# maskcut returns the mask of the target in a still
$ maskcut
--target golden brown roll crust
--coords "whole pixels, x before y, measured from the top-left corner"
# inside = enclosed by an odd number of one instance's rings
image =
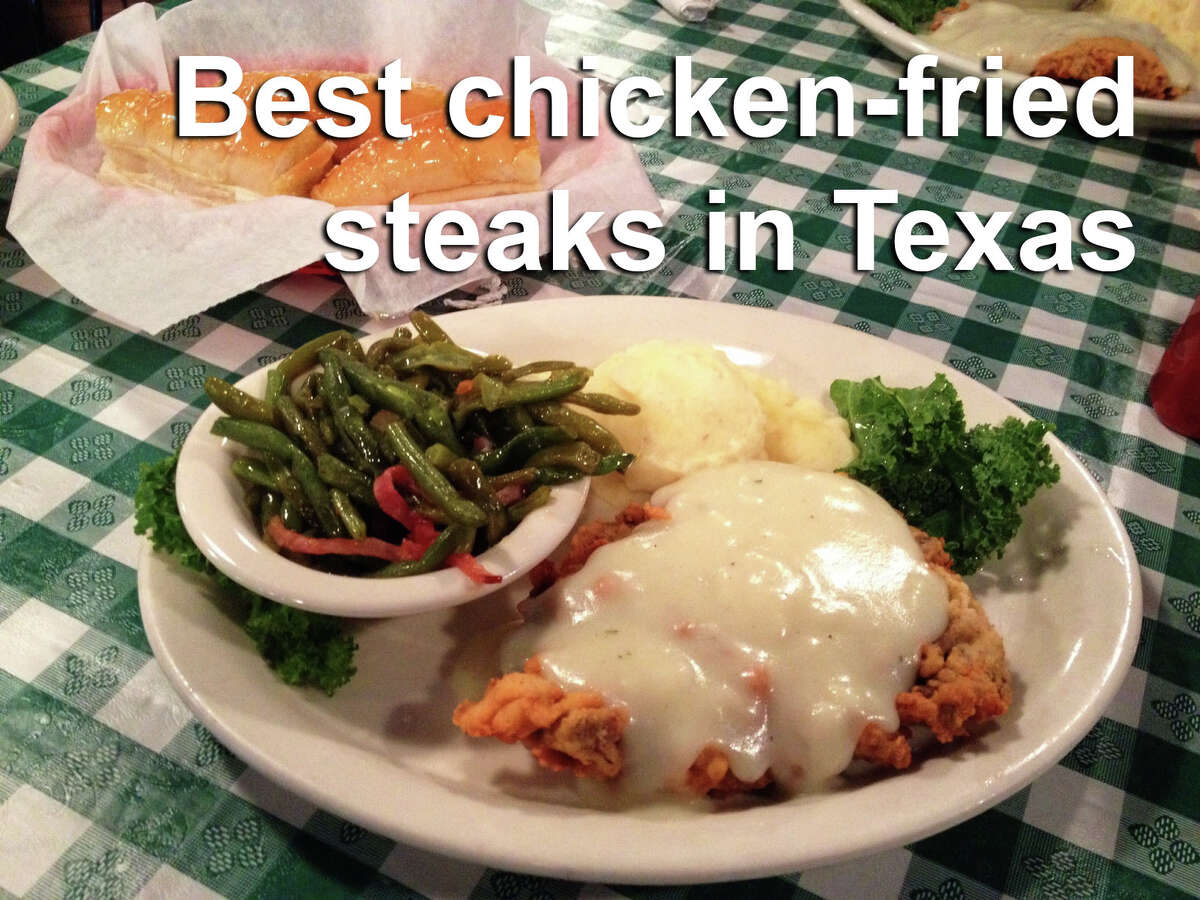
[[[282,194],[307,196],[313,185],[322,178],[332,163],[334,145],[312,129],[287,140],[265,137],[249,122],[238,134],[225,138],[181,138],[177,136],[176,101],[173,92],[132,89],[102,98],[96,109],[97,138],[106,151],[99,177],[109,183],[136,185],[189,196],[206,203],[217,204]],[[200,104],[197,109],[197,121],[212,122],[224,118],[224,110],[213,104]]]
[[[412,120],[413,135],[400,142],[383,136],[370,139],[348,156],[313,189],[312,197],[337,205],[386,205],[407,192],[412,203],[436,203],[540,190],[541,165],[537,137],[513,138],[507,124],[492,136],[478,140],[459,135],[449,125],[443,112],[434,112]],[[467,115],[476,125],[492,114],[509,118],[510,108],[507,100],[499,99],[469,106]]]
[[[378,76],[367,73],[333,70],[289,70],[244,72],[242,83],[236,93],[246,102],[252,117],[253,111],[252,103],[261,85],[272,76],[289,76],[303,84],[308,94],[309,112],[292,114],[281,113],[276,115],[277,122],[286,123],[294,116],[312,121],[330,116],[317,102],[317,93],[321,84],[330,77],[346,75],[358,78],[368,89],[366,94],[352,95],[347,91],[338,91],[339,95],[349,97],[366,106],[370,114],[370,124],[362,135],[352,138],[331,138],[336,146],[334,161],[338,162],[371,138],[383,135],[382,124],[382,96],[377,87]],[[439,87],[414,80],[411,88],[403,93],[401,120],[406,122],[424,115],[445,109],[446,93]],[[333,116],[334,122],[344,125],[350,122],[349,117]]]

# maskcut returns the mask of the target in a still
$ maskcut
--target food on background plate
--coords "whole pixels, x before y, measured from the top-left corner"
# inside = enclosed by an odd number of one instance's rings
[[[927,725],[939,741],[948,743],[1004,712],[1011,701],[1010,678],[1000,638],[941,548],[941,541],[916,532],[877,494],[852,479],[774,462],[750,461],[699,471],[655,493],[651,507],[630,510],[598,541],[581,535],[555,584],[532,602],[529,621],[506,642],[501,654],[505,676],[493,680],[479,701],[459,704],[453,719],[468,735],[523,742],[542,766],[615,782],[621,793],[636,797],[667,791],[701,794],[756,790],[773,783],[787,791],[824,789],[856,758],[902,770],[912,762],[908,725]]]
[[[1199,84],[1197,23],[1187,24],[1182,8],[1174,18],[1163,8],[1151,17],[1146,5],[1128,2],[1080,4],[1069,0],[865,0],[868,5],[912,33],[918,33],[936,47],[968,56],[1002,55],[1006,69],[1033,75],[1045,75],[1074,85],[1094,76],[1113,76],[1117,55],[1134,56],[1135,95],[1153,99],[1174,99]]]
[[[269,138],[248,125],[239,134],[226,138],[178,138],[174,93],[133,89],[104,97],[96,107],[96,134],[106,152],[97,177],[105,184],[136,186],[190,197],[205,204],[218,205],[276,195],[306,196],[330,167],[336,145],[311,128],[288,140]],[[197,109],[198,121],[218,121],[224,115],[210,106]]]
[[[623,419],[600,414],[598,418],[636,458],[624,475],[624,485],[632,492],[650,492],[692,472],[724,463],[752,459],[771,459],[831,471],[853,460],[855,452],[846,422],[812,398],[797,396],[781,381],[734,364],[722,351],[709,345],[682,341],[655,340],[632,346],[604,360],[595,370],[590,387],[639,405],[640,415]]]
[[[281,70],[277,71],[250,71],[244,73],[242,82],[236,93],[246,102],[252,116],[254,97],[264,82],[274,76],[288,76],[300,82],[308,93],[309,111],[296,113],[276,113],[276,119],[283,124],[296,117],[314,121],[331,116],[318,103],[317,94],[322,82],[332,77],[345,75],[357,78],[368,88],[367,93],[355,96],[346,90],[336,91],[339,95],[353,99],[367,107],[370,115],[370,124],[364,133],[354,138],[328,138],[336,144],[334,162],[338,162],[359,146],[374,137],[382,135],[382,95],[377,88],[378,76],[367,73],[333,70]],[[446,102],[446,93],[440,87],[414,80],[411,87],[403,93],[401,121],[408,122],[425,114],[443,110]],[[332,118],[338,124],[350,124],[350,118],[333,114]],[[277,92],[276,97],[287,99],[287,93]]]
[[[498,543],[550,497],[550,485],[625,469],[632,460],[612,434],[578,409],[592,406],[634,415],[638,407],[600,394],[582,392],[591,372],[568,362],[544,361],[516,367],[504,356],[478,354],[459,346],[427,315],[418,311],[410,317],[415,333],[406,327],[364,349],[348,332],[331,332],[300,347],[268,372],[265,398],[256,398],[213,376],[204,383],[209,398],[227,415],[215,421],[211,432],[253,450],[257,456],[233,460],[232,472],[245,486],[248,505],[268,543],[298,561],[348,575],[397,578],[454,566],[475,583],[500,582],[475,557]]]
[[[412,137],[400,142],[381,136],[370,139],[348,156],[315,187],[311,196],[338,206],[388,204],[397,197],[409,193],[411,203],[442,203],[541,190],[541,163],[537,137],[515,138],[507,124],[487,138],[466,138],[451,127],[444,113],[435,112],[414,119]],[[466,109],[471,124],[482,124],[490,114],[510,118],[512,105],[504,98],[473,104]]]

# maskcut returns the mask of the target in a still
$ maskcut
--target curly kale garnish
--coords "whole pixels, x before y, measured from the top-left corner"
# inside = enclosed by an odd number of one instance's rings
[[[140,481],[135,494],[135,533],[147,535],[155,550],[169,554],[184,567],[210,577],[221,589],[239,602],[245,614],[242,626],[266,661],[283,681],[292,685],[317,687],[331,695],[355,674],[353,660],[356,644],[341,620],[275,603],[241,586],[216,569],[201,553],[185,529],[179,514],[175,492],[175,474],[178,458],[176,454],[153,464],[142,464]]]
[[[840,414],[848,420],[860,456],[843,471],[879,492],[915,526],[944,540],[959,572],[971,575],[990,558],[999,556],[1021,525],[1020,510],[1040,487],[1054,484],[1061,474],[1042,438],[1053,428],[1049,423],[1009,418],[999,425],[978,425],[968,430],[957,391],[940,373],[929,386],[918,388],[888,388],[877,377],[858,382],[839,380],[831,384],[830,395]]]

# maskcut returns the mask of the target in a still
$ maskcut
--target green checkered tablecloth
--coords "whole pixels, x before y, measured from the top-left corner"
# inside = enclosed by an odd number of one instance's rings
[[[569,292],[682,294],[831,321],[890,339],[959,369],[1054,424],[1114,502],[1137,551],[1146,603],[1138,656],[1115,701],[1088,736],[1040,780],[990,811],[937,836],[863,860],[749,884],[668,890],[571,884],[481,868],[404,847],[312,807],[249,770],[188,715],[154,662],[138,615],[132,497],[140,465],[178,449],[204,403],[203,378],[249,373],[324,329],[373,329],[337,282],[300,275],[270,283],[148,337],[98,314],[58,287],[6,234],[0,252],[0,892],[41,897],[253,895],[469,895],[475,897],[663,896],[982,897],[1185,897],[1200,890],[1200,447],[1162,428],[1146,401],[1148,380],[1200,287],[1200,174],[1183,138],[1095,141],[1066,133],[1050,142],[981,138],[977,112],[971,112],[959,139],[905,139],[897,122],[867,121],[852,139],[684,140],[662,135],[639,144],[641,159],[666,207],[668,261],[647,277],[576,273],[504,279],[510,300]],[[643,73],[663,80],[675,55],[692,54],[699,76],[769,74],[786,85],[802,75],[843,75],[857,83],[863,98],[893,92],[900,65],[826,0],[724,0],[706,23],[682,25],[649,0],[542,2],[554,13],[549,50],[566,61],[595,54],[607,78]],[[1060,209],[1079,219],[1095,208],[1125,209],[1133,220],[1138,262],[1117,275],[937,271],[920,277],[891,265],[883,240],[876,272],[854,273],[848,212],[831,204],[832,190],[866,186],[898,189],[900,210]],[[795,220],[797,271],[721,274],[704,270],[706,195],[713,186],[726,190],[727,209],[779,207]],[[2,72],[22,106],[19,134],[0,156],[0,200],[8,207],[29,125],[75,83],[91,42],[86,37]],[[1002,242],[1013,257],[1023,235],[1010,226]]]

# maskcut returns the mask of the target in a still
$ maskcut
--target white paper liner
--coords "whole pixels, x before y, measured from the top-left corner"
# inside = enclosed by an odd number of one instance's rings
[[[467,75],[487,75],[507,86],[513,55],[530,55],[533,76],[555,75],[575,98],[578,77],[543,53],[547,16],[512,0],[467,0],[421,4],[379,0],[194,0],[155,19],[152,7],[139,3],[108,20],[99,33],[81,78],[69,97],[43,114],[29,132],[8,221],[9,230],[37,264],[66,289],[97,310],[151,333],[237,294],[317,260],[334,247],[324,238],[324,225],[334,206],[305,198],[275,196],[247,203],[205,208],[181,198],[143,190],[105,186],[95,179],[103,154],[94,134],[94,107],[103,96],[132,87],[171,89],[177,56],[207,54],[233,56],[245,69],[330,68],[377,72],[394,58],[402,58],[405,75],[448,87]],[[602,126],[600,137],[549,139],[535,99],[545,187],[569,189],[572,217],[591,210],[605,213],[598,227],[606,227],[618,212],[628,209],[659,210],[658,202],[631,143]],[[390,264],[390,230],[383,226],[383,207],[368,207],[379,224],[373,235],[381,245],[380,261],[367,272],[347,276],[347,283],[365,313],[396,316],[431,298],[493,274],[484,261],[488,219],[503,209],[527,209],[539,217],[543,253],[549,238],[548,192],[451,203],[473,216],[481,236],[480,259],[462,273],[441,273],[425,263],[417,273],[399,274]],[[442,206],[420,206],[423,224]]]

